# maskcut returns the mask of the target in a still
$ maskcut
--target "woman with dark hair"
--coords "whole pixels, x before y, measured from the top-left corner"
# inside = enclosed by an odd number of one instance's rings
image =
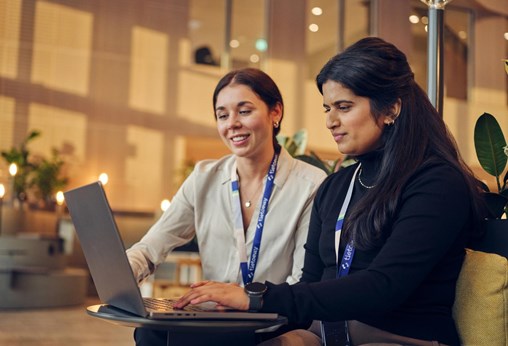
[[[297,283],[301,276],[312,202],[318,187],[326,175],[322,170],[294,158],[277,143],[276,136],[279,132],[283,116],[283,99],[277,86],[267,74],[257,69],[248,68],[230,72],[220,80],[213,94],[213,106],[218,132],[231,154],[218,160],[206,160],[198,162],[173,199],[169,208],[140,241],[126,251],[135,276],[140,282],[150,275],[174,248],[188,243],[196,236],[205,279],[233,283],[243,286],[253,281],[263,281]],[[142,329],[136,329],[135,338],[138,345],[149,345],[166,344],[166,333]]]
[[[430,103],[426,94],[417,84],[404,54],[391,44],[372,36],[359,41],[328,61],[316,78],[318,89],[322,94],[327,126],[342,153],[356,158],[358,162],[331,175],[321,185],[314,202],[306,248],[305,262],[301,282],[294,285],[287,284],[259,283],[263,296],[262,311],[278,312],[297,322],[321,320],[324,334],[335,336],[342,332],[344,337],[343,344],[459,345],[459,339],[452,315],[456,283],[465,255],[465,246],[470,235],[478,229],[483,209],[479,185],[460,157],[454,141],[443,120]],[[252,293],[230,285],[212,282],[197,283],[179,302],[178,307],[210,300],[239,309],[248,309]],[[333,344],[327,336],[328,345]]]

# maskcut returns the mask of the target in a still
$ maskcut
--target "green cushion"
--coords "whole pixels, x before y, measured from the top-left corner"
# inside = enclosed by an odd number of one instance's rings
[[[507,310],[508,306],[508,260],[504,257],[494,254],[466,249],[466,257],[456,286],[456,298],[453,310],[453,315],[456,322],[462,345],[508,345],[508,340],[507,336],[508,328]]]

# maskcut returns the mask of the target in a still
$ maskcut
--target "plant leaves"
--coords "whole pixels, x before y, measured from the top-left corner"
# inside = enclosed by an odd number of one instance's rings
[[[301,129],[294,134],[291,138],[286,136],[279,135],[276,137],[279,144],[286,149],[291,156],[296,157],[294,156],[304,155],[306,149],[307,143],[307,139],[308,137],[306,129]]]
[[[484,113],[477,120],[474,131],[474,141],[477,157],[483,169],[491,175],[498,177],[502,174],[506,166],[507,161],[507,157],[504,153],[503,148],[507,145],[502,131],[496,119],[490,113]]]
[[[320,159],[310,155],[297,155],[299,156],[295,156],[295,158],[315,166],[323,170],[328,176],[330,173],[328,169],[328,168]]]

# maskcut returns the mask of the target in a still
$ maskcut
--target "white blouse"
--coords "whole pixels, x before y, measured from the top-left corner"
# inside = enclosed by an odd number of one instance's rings
[[[126,251],[134,273],[139,282],[151,274],[173,248],[186,244],[196,235],[197,237],[204,279],[222,282],[234,282],[243,285],[240,267],[240,261],[235,242],[232,210],[231,171],[236,156],[230,155],[217,160],[205,160],[197,163],[194,170],[185,181],[173,199],[170,206],[140,241]],[[280,283],[285,281],[291,284],[297,282],[301,276],[304,258],[304,245],[306,241],[313,199],[318,187],[326,175],[322,170],[297,159],[292,158],[286,150],[282,149],[277,168],[274,187],[266,216],[259,257],[253,281]],[[249,259],[261,204],[257,203],[245,236],[247,255]]]

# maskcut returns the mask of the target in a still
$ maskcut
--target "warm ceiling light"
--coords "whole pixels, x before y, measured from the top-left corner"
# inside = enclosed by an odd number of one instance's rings
[[[316,16],[318,16],[322,15],[323,12],[321,8],[319,7],[314,7],[311,9],[311,13]]]
[[[229,46],[232,48],[238,48],[240,44],[238,40],[234,39],[230,41]]]
[[[416,15],[411,15],[410,17],[409,15],[409,20],[412,24],[416,24],[419,23],[420,20],[418,16]]]
[[[508,32],[504,33],[504,37],[507,41],[508,39]]]
[[[458,34],[459,38],[463,39],[463,40],[467,38],[467,33],[464,31],[462,30],[458,32]]]
[[[319,30],[319,26],[316,24],[310,24],[309,27],[308,27],[311,32],[317,32]]]
[[[250,57],[250,61],[253,63],[255,63],[259,62],[260,59],[258,55],[256,54],[252,54]]]
[[[428,17],[424,16],[421,18],[421,22],[426,25],[428,24]]]

